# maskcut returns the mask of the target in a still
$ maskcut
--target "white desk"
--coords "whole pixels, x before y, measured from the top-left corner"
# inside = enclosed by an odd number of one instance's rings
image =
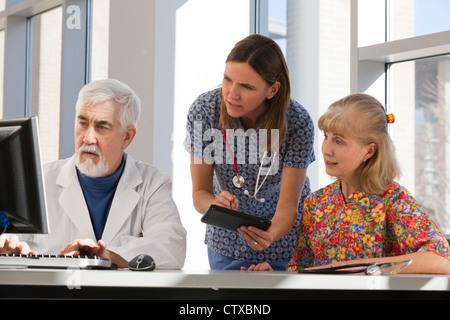
[[[284,272],[207,271],[192,272],[178,271],[165,271],[137,272],[126,270],[47,270],[38,269],[13,270],[0,270],[0,298],[77,298],[86,299],[90,298],[109,299],[172,299],[179,300],[262,299],[266,300],[289,299],[407,299],[450,299],[450,276],[420,275],[373,276],[357,275],[315,275]]]

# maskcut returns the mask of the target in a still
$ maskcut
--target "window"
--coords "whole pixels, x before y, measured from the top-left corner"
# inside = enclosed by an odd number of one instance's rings
[[[0,30],[0,119],[3,118],[3,86],[4,88],[3,84],[4,76],[3,78],[4,72],[4,48],[5,38],[5,34],[4,30]]]
[[[280,47],[286,56],[287,42],[287,8],[287,0],[269,0],[268,7],[268,36],[277,42]]]
[[[391,22],[388,39],[390,41],[431,34],[450,30],[450,21],[448,18],[448,14],[450,11],[450,2],[445,0],[390,0],[388,10],[390,16],[389,18]]]
[[[93,81],[108,78],[108,64],[109,58],[108,54],[109,44],[109,0],[94,0],[92,3],[92,28],[91,47],[90,80]]]
[[[391,105],[398,120],[393,127],[393,135],[397,148],[397,153],[403,168],[403,174],[409,183],[409,188],[416,198],[425,208],[427,212],[443,231],[448,234],[450,229],[450,138],[449,129],[450,119],[448,115],[450,108],[450,54],[436,57],[397,63],[390,66],[390,85],[389,89]]]
[[[407,188],[421,204],[445,234],[450,234],[450,156],[447,137],[450,120],[446,114],[450,108],[450,97],[448,88],[450,80],[450,24],[444,14],[450,10],[449,1],[431,0],[392,0],[385,3],[365,0],[358,0],[358,8],[359,54],[359,88],[375,95],[386,103],[387,108],[396,115],[396,122],[390,128],[403,174],[399,182]],[[388,26],[381,28],[382,32],[368,33],[371,24]]]
[[[0,16],[0,28],[4,34],[4,40],[0,38],[2,62],[1,78],[4,82],[2,87],[3,103],[4,101],[2,116],[6,118],[15,118],[39,115],[41,144],[43,163],[72,155],[74,151],[73,124],[75,112],[74,108],[79,89],[85,84],[87,79],[89,49],[88,42],[90,33],[89,26],[89,0],[82,0],[30,1],[16,0],[7,2],[7,7]],[[0,10],[5,2],[0,0]]]
[[[447,154],[449,120],[446,114],[450,107],[449,84],[450,22],[445,15],[450,11],[450,2],[443,0],[400,0],[378,1],[367,0],[347,1],[318,1],[268,0],[268,35],[278,42],[284,51],[290,71],[293,98],[305,106],[316,124],[318,118],[332,102],[352,92],[358,91],[372,94],[385,104],[396,116],[396,122],[390,128],[403,174],[399,182],[407,188],[425,208],[445,234],[450,234],[450,179],[450,158]],[[312,189],[320,188],[330,182],[323,168],[320,151],[321,136],[316,134],[316,161],[307,169]]]
[[[350,1],[308,1],[286,0],[268,0],[268,19],[267,35],[276,41],[284,52],[290,74],[291,88],[291,97],[305,107],[316,125],[319,117],[333,101],[346,95],[350,92],[350,34]],[[322,136],[316,128],[315,143],[316,160],[308,168],[308,175],[311,185],[311,189],[315,190],[330,183],[330,179],[326,174],[321,160],[320,147]]]
[[[62,8],[58,7],[32,17],[28,21],[29,28],[28,41],[29,80],[28,91],[28,113],[33,116],[38,116],[39,120],[42,160],[44,163],[59,159],[60,106],[61,60],[62,16]]]
[[[388,0],[386,5],[384,1],[358,0],[358,45],[361,47],[384,42],[397,40],[426,35],[450,30],[450,22],[447,16],[450,9],[450,3],[445,0]]]
[[[5,33],[3,29],[3,25],[0,29],[0,119],[3,118],[3,84],[4,76],[3,78],[4,72],[4,49],[5,37]],[[6,0],[0,0],[0,12],[4,10],[5,10]]]

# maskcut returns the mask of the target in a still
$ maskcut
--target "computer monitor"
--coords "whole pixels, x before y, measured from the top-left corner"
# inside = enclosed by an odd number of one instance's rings
[[[0,233],[21,233],[44,234],[49,232],[44,185],[43,180],[43,173],[41,160],[37,116],[17,119],[4,119],[0,120]]]

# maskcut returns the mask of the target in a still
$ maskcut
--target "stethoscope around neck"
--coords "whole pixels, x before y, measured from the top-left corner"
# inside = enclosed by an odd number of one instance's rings
[[[250,195],[250,192],[246,189],[244,190],[244,194],[262,203],[265,202],[265,198],[257,198],[257,194],[266,180],[273,166],[275,161],[272,161],[270,166],[260,185],[259,182],[264,161],[267,156],[267,149],[263,155],[259,168],[253,195]],[[226,145],[229,153],[230,153],[233,163],[235,174],[232,178],[232,182],[234,186],[239,189],[243,188],[245,184],[245,180],[242,175],[239,174],[236,162],[234,156],[230,147],[227,140],[226,131],[224,126],[223,128],[223,134]],[[278,152],[275,152],[274,157],[278,156]]]

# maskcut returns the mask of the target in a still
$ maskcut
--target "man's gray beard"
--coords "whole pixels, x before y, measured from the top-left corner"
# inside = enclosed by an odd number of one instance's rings
[[[76,155],[75,162],[77,168],[81,172],[87,176],[92,177],[101,177],[106,175],[109,170],[109,166],[96,146],[91,146],[83,145],[78,151]],[[83,151],[87,151],[94,152],[99,156],[99,160],[97,164],[94,163],[93,159],[87,158],[82,164],[80,158]]]

